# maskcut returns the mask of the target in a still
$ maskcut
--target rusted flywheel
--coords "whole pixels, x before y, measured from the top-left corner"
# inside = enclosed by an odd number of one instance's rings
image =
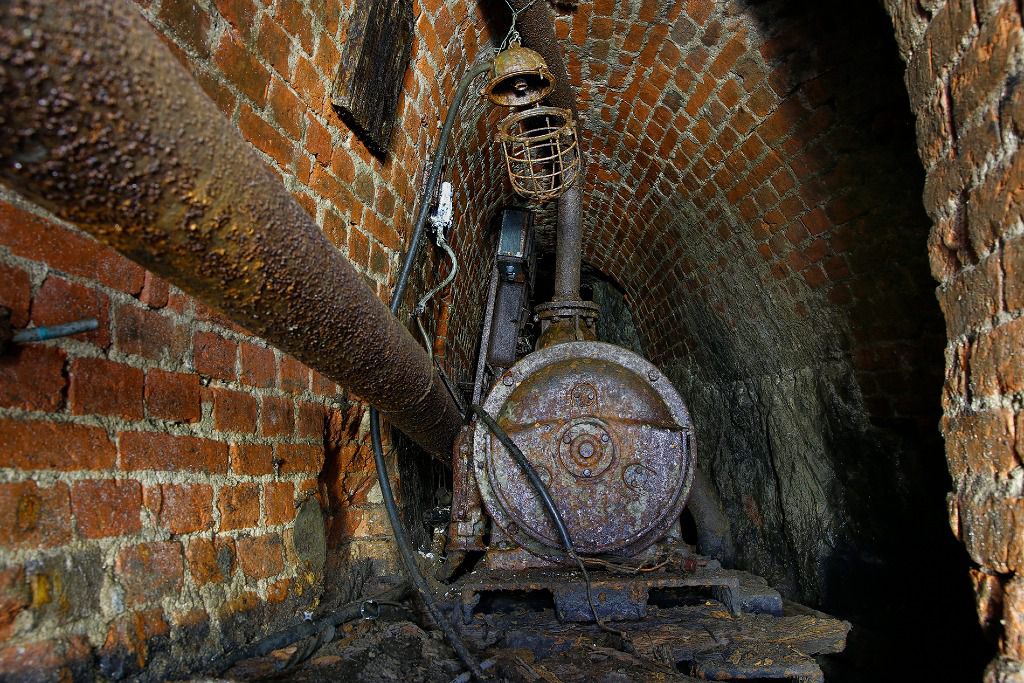
[[[689,412],[669,380],[652,364],[630,351],[601,342],[569,342],[543,349],[524,358],[503,375],[483,405],[523,451],[549,489],[579,553],[634,556],[664,536],[682,513],[694,474],[694,438]],[[474,435],[473,467],[483,500],[491,519],[517,544],[538,556],[559,561],[563,556],[560,540],[533,487],[508,453],[483,427],[478,426]]]

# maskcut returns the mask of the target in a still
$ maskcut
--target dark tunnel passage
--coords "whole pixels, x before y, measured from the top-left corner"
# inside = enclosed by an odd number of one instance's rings
[[[883,9],[871,4],[789,1],[728,3],[702,18],[656,13],[642,43],[653,64],[628,60],[629,37],[568,44],[573,83],[591,105],[581,132],[590,152],[584,206],[585,258],[602,293],[623,290],[612,305],[602,296],[601,338],[621,344],[630,337],[669,374],[695,414],[701,469],[710,476],[730,524],[736,564],[766,577],[788,597],[834,612],[856,624],[845,663],[852,681],[863,674],[856,661],[886,660],[894,677],[923,671],[975,678],[990,654],[973,616],[967,556],[949,532],[945,495],[950,486],[939,429],[944,334],[924,249],[930,225],[921,202],[925,175],[915,149],[914,123],[891,25]],[[546,301],[554,236],[553,211],[537,214],[542,252],[537,301]],[[921,660],[905,658],[906,650],[932,653]],[[683,84],[675,64],[686,65]],[[456,302],[456,316],[469,307]]]

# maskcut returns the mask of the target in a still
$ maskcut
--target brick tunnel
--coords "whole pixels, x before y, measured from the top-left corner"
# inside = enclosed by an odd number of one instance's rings
[[[1024,375],[1019,314],[1024,309],[1023,136],[1024,9],[1012,0],[895,0],[823,3],[812,0],[534,0],[550,14],[576,105],[581,158],[583,297],[601,307],[596,336],[648,358],[678,390],[693,417],[696,466],[723,521],[716,562],[761,577],[784,598],[850,623],[845,652],[818,657],[827,680],[1024,680],[1024,497],[1019,432]],[[376,581],[403,575],[374,468],[367,400],[221,311],[127,258],[5,181],[0,186],[0,304],[15,332],[95,317],[96,329],[50,341],[6,344],[0,359],[0,680],[188,680],[225,653],[362,597]],[[500,46],[510,27],[509,5],[456,0],[138,0],[129,4],[295,201],[382,303],[391,299],[410,240],[442,126],[460,78]],[[473,388],[503,210],[528,206],[512,189],[495,131],[503,113],[474,92],[457,114],[441,176],[453,184],[451,242],[460,270],[422,314],[430,352],[457,392]],[[378,150],[335,108],[336,80],[359,37],[359,16],[404,7],[413,23],[389,140]],[[452,471],[390,428],[384,440],[405,524],[426,565],[437,562],[452,503]],[[440,667],[455,658],[429,636],[429,617],[385,632],[395,648],[417,643],[404,662],[340,651],[309,663],[293,680],[451,680],[462,670]],[[554,202],[531,208],[537,253],[535,304],[550,298],[557,220]],[[412,306],[450,271],[443,251],[427,240],[398,315],[418,341]],[[0,25],[0,93],[15,86],[7,75],[16,32]],[[655,680],[656,673],[613,676],[607,655],[590,661],[592,680]],[[698,519],[687,509],[680,525],[682,541],[696,548]],[[691,680],[682,664],[657,680]]]

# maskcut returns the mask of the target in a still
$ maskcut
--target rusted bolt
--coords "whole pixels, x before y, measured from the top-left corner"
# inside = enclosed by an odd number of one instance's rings
[[[542,465],[538,465],[536,469],[538,475],[542,482],[546,486],[550,484],[551,478],[551,474],[549,470]]]
[[[503,377],[503,381],[502,379],[504,385],[509,387],[513,385],[514,380],[511,374],[507,374]]]
[[[648,377],[651,382],[655,382],[659,379],[659,374],[655,371],[654,370],[650,370],[647,374]]]
[[[581,457],[585,458],[589,458],[593,456],[594,452],[594,447],[589,441],[583,443],[579,446],[578,451]]]
[[[571,442],[571,435],[568,431],[563,435],[562,439],[563,443],[568,444]]]
[[[610,440],[610,436],[607,434],[602,434],[601,437],[601,441],[607,444]]]
[[[586,477],[590,477],[591,475],[591,470],[588,468],[587,468],[583,470],[583,475]]]

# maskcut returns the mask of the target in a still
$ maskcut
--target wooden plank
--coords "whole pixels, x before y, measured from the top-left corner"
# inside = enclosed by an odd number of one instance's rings
[[[411,54],[413,35],[413,14],[410,0],[356,0],[351,19],[348,37],[342,48],[342,56],[332,95],[332,104],[342,119],[375,155],[385,156],[390,144],[397,113],[396,108]]]

